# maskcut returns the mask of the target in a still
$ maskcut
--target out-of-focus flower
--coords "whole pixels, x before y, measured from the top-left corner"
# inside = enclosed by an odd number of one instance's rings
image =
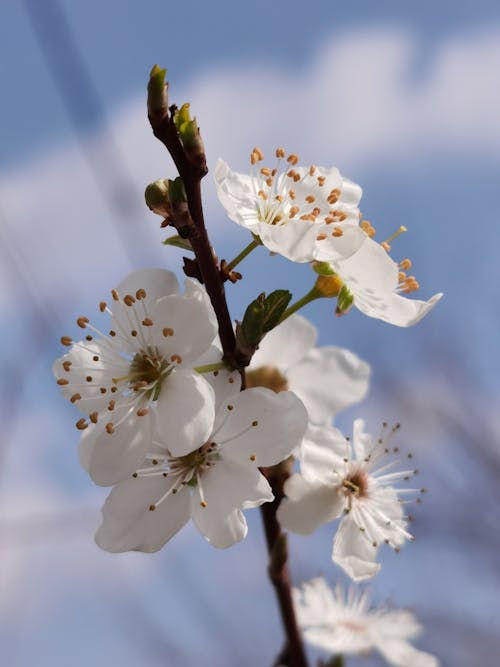
[[[215,411],[213,389],[203,376],[193,370],[194,361],[210,347],[217,332],[215,315],[204,288],[191,280],[186,280],[185,294],[180,295],[174,273],[159,269],[147,269],[131,273],[112,292],[112,304],[100,303],[100,310],[111,315],[111,329],[106,335],[94,327],[86,317],[77,318],[79,326],[91,332],[79,343],[63,336],[62,343],[72,346],[71,351],[55,362],[54,371],[64,395],[86,415],[77,422],[77,428],[83,431],[80,449],[81,463],[97,484],[111,485],[126,478],[141,464],[150,448],[154,423],[162,433],[176,432],[171,453],[181,456],[191,451],[193,440],[205,441],[212,431]]]
[[[408,276],[405,271],[412,266],[410,260],[406,259],[398,264],[389,255],[383,245],[368,237],[358,251],[351,256],[331,263],[334,275],[322,277],[327,290],[329,281],[335,285],[336,295],[338,294],[337,314],[343,314],[353,305],[366,315],[376,318],[397,326],[407,327],[417,323],[432,309],[442,296],[440,292],[427,301],[412,299],[402,296],[416,290],[419,286],[414,276]]]
[[[307,422],[307,412],[298,398],[291,392],[275,393],[265,388],[254,388],[234,395],[219,406],[212,432],[206,440],[193,438],[192,450],[184,456],[174,456],[171,449],[177,449],[175,430],[164,432],[154,440],[154,451],[149,454],[144,465],[129,480],[121,482],[112,490],[103,508],[103,522],[96,535],[98,545],[111,552],[134,550],[149,552],[158,551],[191,517],[202,535],[215,547],[225,548],[243,539],[247,532],[247,524],[241,510],[258,506],[273,499],[271,487],[258,468],[275,465],[289,456],[292,450],[300,444]]]
[[[370,601],[367,592],[360,592],[351,587],[346,594],[338,584],[335,589],[331,589],[323,578],[319,577],[303,584],[302,590],[294,589],[293,593],[299,624],[304,632],[305,639],[313,645],[332,653],[341,654],[355,654],[364,653],[374,650],[378,651],[390,665],[397,667],[438,667],[439,663],[436,657],[414,648],[409,642],[420,634],[422,629],[414,614],[407,610],[397,610],[385,608],[370,608]]]
[[[343,409],[363,399],[368,389],[370,373],[370,366],[348,350],[331,346],[315,347],[318,331],[308,320],[298,315],[292,315],[264,337],[247,370],[247,386],[265,386],[276,391],[291,390],[300,398],[308,410],[310,420],[315,423],[329,422],[333,416]]]
[[[381,569],[376,559],[379,546],[384,542],[397,551],[406,540],[414,540],[413,536],[406,530],[407,522],[400,496],[405,495],[415,496],[420,490],[394,488],[393,484],[413,477],[417,470],[406,470],[398,472],[388,472],[397,462],[380,463],[390,452],[382,438],[373,438],[364,431],[364,422],[359,419],[354,422],[352,444],[337,428],[309,425],[302,446],[301,474],[295,473],[286,482],[284,487],[287,497],[278,510],[278,519],[285,528],[297,533],[307,535],[323,524],[343,516],[333,544],[332,558],[353,580],[358,581],[373,577]]]
[[[268,249],[297,262],[309,262],[313,260],[333,260],[353,254],[366,239],[366,234],[359,226],[359,212],[358,205],[362,192],[360,186],[342,177],[337,168],[305,167],[297,166],[298,157],[292,154],[287,157],[282,147],[276,150],[277,164],[273,167],[262,166],[264,156],[257,147],[251,154],[252,171],[250,175],[233,172],[223,160],[219,159],[215,171],[215,180],[219,199],[231,220],[244,227],[257,236]]]

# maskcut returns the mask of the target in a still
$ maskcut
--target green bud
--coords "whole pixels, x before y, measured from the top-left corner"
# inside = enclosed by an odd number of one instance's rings
[[[148,85],[147,107],[149,115],[162,118],[168,114],[168,84],[165,80],[166,74],[166,69],[161,69],[156,63],[151,70]]]
[[[199,128],[197,124],[196,118],[191,118],[189,110],[190,104],[186,103],[174,114],[174,121],[180,138],[187,155],[191,162],[197,166],[201,167],[205,167],[205,148],[199,132]]]
[[[336,273],[329,262],[325,262],[313,261],[312,266],[313,270],[318,274],[324,276],[330,276]]]
[[[336,314],[341,315],[347,313],[351,307],[354,301],[354,295],[350,291],[346,285],[343,285],[338,295],[337,301]]]
[[[189,113],[190,103],[184,103],[181,108],[176,110],[174,117],[174,122],[179,133],[181,133],[184,125],[192,120],[190,116],[190,111]]]
[[[168,180],[168,195],[169,199],[172,204],[182,202],[187,202],[187,197],[183,181],[181,177],[178,177],[173,180]]]
[[[145,190],[145,197],[146,205],[155,213],[164,217],[168,217],[170,213],[169,188],[167,179],[158,179],[158,180],[148,185]]]

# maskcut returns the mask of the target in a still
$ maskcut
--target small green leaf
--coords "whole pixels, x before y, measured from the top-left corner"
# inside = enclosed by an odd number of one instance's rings
[[[180,248],[184,250],[193,251],[193,249],[189,239],[184,239],[178,235],[174,235],[164,240],[162,244],[166,245]]]
[[[276,290],[269,295],[265,300],[265,314],[263,332],[267,333],[277,326],[293,295],[287,290]]]
[[[158,65],[154,65],[150,73],[150,76],[148,84],[148,93],[147,102],[148,112],[150,115],[163,116],[167,114],[168,110],[168,85],[165,80],[166,74],[166,69],[161,69]]]

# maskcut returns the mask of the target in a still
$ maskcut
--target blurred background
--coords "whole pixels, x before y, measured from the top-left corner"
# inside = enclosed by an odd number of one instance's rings
[[[403,422],[397,445],[415,455],[428,496],[415,511],[415,542],[397,555],[385,550],[381,574],[372,582],[373,599],[415,609],[426,630],[416,645],[439,656],[444,667],[496,664],[500,653],[499,613],[500,549],[499,357],[498,246],[500,239],[500,5],[492,0],[405,3],[383,0],[253,3],[86,0],[4,0],[0,6],[0,57],[4,95],[0,110],[0,375],[0,640],[3,666],[119,664],[124,667],[270,665],[283,640],[272,589],[267,583],[265,550],[258,512],[248,512],[249,538],[227,551],[215,551],[189,526],[159,553],[112,555],[99,551],[92,540],[107,490],[94,487],[78,465],[76,411],[61,398],[50,371],[62,334],[77,336],[76,316],[96,314],[99,302],[130,269],[161,265],[179,273],[182,251],[160,245],[166,234],[143,204],[143,186],[159,177],[175,176],[168,156],[150,132],[145,111],[145,85],[152,64],[168,66],[171,102],[190,102],[203,132],[210,168],[220,155],[238,170],[247,170],[249,151],[257,144],[269,155],[278,144],[299,154],[303,162],[336,167],[363,186],[362,210],[384,239],[403,223],[410,231],[392,244],[394,258],[412,257],[422,299],[442,290],[446,297],[418,326],[404,331],[353,312],[341,319],[333,318],[333,304],[325,299],[302,312],[320,328],[320,343],[347,346],[373,366],[373,385],[365,403],[341,415],[339,423],[348,432],[354,416],[364,416],[375,433],[383,420]],[[247,303],[261,291],[288,286],[298,298],[310,287],[310,268],[294,265],[259,249],[240,268],[253,279],[227,286],[233,319],[240,318]],[[292,538],[292,570],[295,583],[322,573],[332,582],[341,576],[329,560],[333,528],[327,525],[310,538]],[[219,257],[232,258],[249,241],[243,231],[225,219],[209,175],[204,184],[206,220]],[[347,665],[382,665],[377,656],[349,660]]]

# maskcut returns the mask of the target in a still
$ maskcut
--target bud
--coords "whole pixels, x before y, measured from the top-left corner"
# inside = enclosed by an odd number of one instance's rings
[[[329,275],[319,275],[315,284],[315,288],[322,297],[331,298],[339,295],[344,287],[343,281],[338,274],[333,273]]]
[[[204,169],[206,165],[204,145],[200,135],[198,126],[195,118],[190,118],[189,103],[185,103],[175,114],[174,121],[180,138],[187,156],[193,164]]]
[[[158,179],[158,180],[148,185],[145,190],[145,198],[146,204],[151,211],[165,218],[169,217],[171,212],[169,196],[169,181],[166,179]]]
[[[168,196],[169,200],[172,204],[176,204],[182,202],[184,203],[187,202],[187,197],[184,185],[182,178],[178,177],[173,180],[168,180]]]
[[[151,70],[148,85],[147,107],[149,116],[161,119],[168,114],[168,84],[165,80],[166,74],[166,69],[161,69],[156,63]]]
[[[342,315],[348,312],[352,305],[354,301],[354,297],[346,285],[343,285],[338,295],[336,311],[335,311],[337,315]]]

